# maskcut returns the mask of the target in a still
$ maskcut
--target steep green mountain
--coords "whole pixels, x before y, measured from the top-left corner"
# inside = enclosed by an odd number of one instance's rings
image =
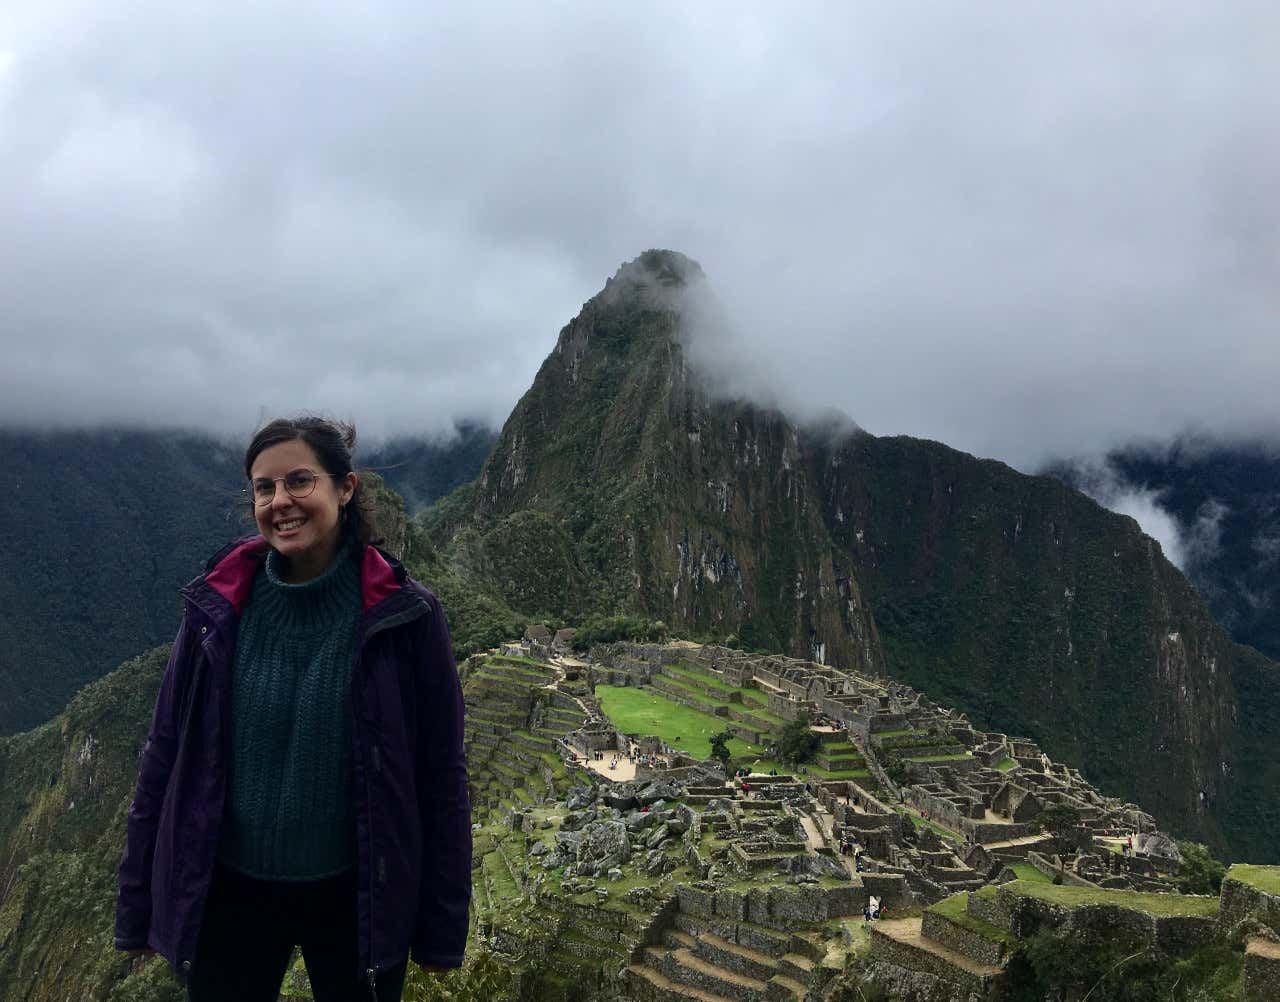
[[[198,434],[117,429],[38,433],[0,429],[13,520],[0,551],[0,735],[33,727],[61,710],[78,689],[138,652],[172,640],[181,615],[178,589],[200,571],[204,559],[231,538],[254,529],[240,496],[242,450]],[[476,474],[494,436],[487,429],[463,425],[454,440],[405,440],[356,458],[357,468],[382,467],[385,482],[425,505]]]
[[[901,677],[997,729],[1024,733],[1110,790],[1160,812],[1174,828],[1238,855],[1273,858],[1280,852],[1280,779],[1274,763],[1280,742],[1274,707],[1280,688],[1276,665],[1231,642],[1186,580],[1132,520],[1112,514],[1055,479],[1030,477],[927,441],[873,438],[848,422],[801,428],[777,411],[715,394],[709,374],[689,361],[708,296],[701,268],[678,253],[655,250],[624,266],[563,330],[531,387],[515,407],[475,484],[454,494],[424,519],[451,568],[519,612],[571,617],[603,608],[628,610],[665,621],[680,633],[733,635],[745,644]]]
[[[359,465],[375,470],[402,497],[409,514],[416,514],[460,486],[474,480],[496,439],[496,430],[474,422],[458,422],[453,435],[439,438],[401,437],[375,449],[360,449]]]
[[[200,435],[105,429],[48,433],[0,431],[0,452],[4,453],[12,518],[0,554],[0,734],[26,729],[54,716],[80,687],[142,651],[173,639],[181,613],[177,590],[197,572],[204,557],[243,530],[237,507],[240,455]]]
[[[738,635],[747,644],[837,659],[852,667],[881,668],[875,629],[846,559],[836,552],[806,471],[797,430],[776,411],[712,399],[680,338],[680,305],[690,288],[702,288],[702,270],[680,254],[653,251],[625,266],[560,334],[556,346],[515,408],[474,486],[436,530],[469,569],[515,608],[569,617],[595,609],[634,609],[688,631]],[[533,549],[526,555],[512,550],[524,541]]]
[[[876,618],[891,673],[997,728],[1035,737],[1052,757],[1080,764],[1091,781],[1155,810],[1177,828],[1248,858],[1276,858],[1280,806],[1280,772],[1274,764],[1280,745],[1280,668],[1251,649],[1232,642],[1190,584],[1130,518],[1114,514],[1053,478],[1024,476],[998,462],[982,461],[933,442],[858,434],[837,446],[813,449],[814,470],[823,472],[821,493],[842,550],[851,554]]]
[[[60,715],[32,731],[0,739],[0,928],[0,997],[42,1002],[70,997],[136,1002],[177,1002],[183,995],[156,963],[121,980],[125,959],[113,949],[115,878],[123,845],[127,810],[141,749],[169,650],[162,646],[131,661],[80,691]]]
[[[1108,454],[1102,475],[1109,490],[1137,490],[1148,494],[1175,520],[1184,542],[1181,565],[1217,619],[1237,641],[1257,648],[1272,659],[1280,658],[1280,484],[1280,450],[1275,443],[1219,443],[1184,437],[1162,446],[1132,446]],[[1094,496],[1091,469],[1074,463],[1058,463],[1046,470]]]

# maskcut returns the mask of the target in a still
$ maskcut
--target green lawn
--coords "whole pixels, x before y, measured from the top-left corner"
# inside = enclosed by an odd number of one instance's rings
[[[745,702],[751,702],[757,704],[761,707],[767,707],[768,698],[767,694],[757,689],[745,688],[741,690]]]
[[[1257,888],[1267,893],[1280,895],[1280,866],[1267,866],[1243,864],[1234,864],[1228,869],[1227,877]]]
[[[707,686],[719,692],[728,692],[737,691],[737,687],[732,686],[705,672],[698,671],[679,664],[666,665],[667,670],[682,677],[683,679]]]
[[[826,770],[810,763],[804,766],[808,773],[820,779],[833,781],[844,780],[856,780],[869,778],[871,774],[867,768],[853,768],[838,770]]]
[[[1112,890],[1019,880],[1001,886],[1012,893],[1035,897],[1069,908],[1091,905],[1109,905],[1159,916],[1212,916],[1218,913],[1220,902],[1219,897],[1211,897]],[[994,896],[997,889],[996,885],[989,885],[976,892],[985,896]]]
[[[925,735],[927,732],[912,728],[894,730],[879,732],[874,732],[871,736],[873,742],[882,739],[899,737],[918,734]]]
[[[967,908],[968,892],[961,892],[930,906],[928,910],[943,915],[957,925],[987,940],[1003,943],[1012,948],[1017,947],[1017,939],[1012,934],[968,913]]]
[[[741,706],[741,710],[752,717],[779,727],[785,726],[788,721],[779,715],[770,711],[762,704],[757,704],[745,701]]]
[[[1034,866],[1028,863],[1011,863],[1008,867],[1017,875],[1018,879],[1032,882],[1047,883],[1051,883],[1053,881]]]
[[[657,736],[670,745],[696,758],[705,760],[710,757],[710,737],[726,729],[728,721],[674,702],[649,689],[596,685],[595,693],[603,711],[622,733]],[[733,737],[727,744],[735,759],[752,759],[760,755],[763,749]]]
[[[666,676],[665,681],[667,685],[673,686],[693,699],[708,705],[726,707],[731,705],[727,699],[722,698],[714,692],[709,692],[680,677]]]
[[[963,754],[946,754],[914,756],[908,757],[906,761],[917,762],[941,762],[962,760],[972,758],[971,754],[967,752]]]
[[[1006,758],[999,762],[994,768],[998,771],[1003,772],[1007,772],[1017,768],[1018,764],[1014,759]]]

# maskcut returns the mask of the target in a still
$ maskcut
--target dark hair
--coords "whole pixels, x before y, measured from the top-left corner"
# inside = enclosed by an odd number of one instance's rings
[[[279,418],[270,422],[255,433],[246,451],[244,465],[246,478],[251,478],[254,460],[267,448],[290,441],[301,440],[312,449],[325,472],[341,477],[353,471],[351,455],[357,438],[354,424],[324,418],[316,415],[305,414],[294,418]],[[376,520],[372,505],[366,499],[363,483],[358,483],[350,500],[343,508],[339,524],[340,538],[344,544],[354,539],[363,544],[381,545],[386,541],[377,533]]]

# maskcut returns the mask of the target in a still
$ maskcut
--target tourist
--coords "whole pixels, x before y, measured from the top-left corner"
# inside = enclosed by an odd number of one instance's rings
[[[471,894],[471,820],[463,742],[464,706],[443,609],[438,600],[378,544],[362,484],[350,465],[355,429],[317,417],[271,421],[253,436],[244,458],[246,508],[259,530],[222,548],[184,591],[185,611],[165,669],[140,764],[120,867],[114,943],[131,956],[160,953],[170,962],[194,1001],[276,998],[297,944],[317,998],[400,999],[410,957],[426,971],[439,972],[462,966]]]
[[[869,923],[872,917],[871,912],[869,905],[864,905],[864,923]]]

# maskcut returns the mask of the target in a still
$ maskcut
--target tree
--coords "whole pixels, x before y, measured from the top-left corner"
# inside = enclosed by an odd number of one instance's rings
[[[1177,879],[1178,889],[1185,894],[1219,895],[1221,890],[1221,883],[1226,871],[1225,865],[1213,857],[1205,845],[1189,841],[1178,841],[1177,845],[1182,855],[1182,864]]]
[[[1056,852],[1061,856],[1078,851],[1089,838],[1088,833],[1080,828],[1080,818],[1077,811],[1065,804],[1051,804],[1037,816],[1036,820],[1042,829],[1052,837]]]
[[[914,777],[914,766],[891,750],[883,749],[879,753],[878,758],[890,781],[898,786],[910,785]]]
[[[711,757],[718,760],[728,768],[731,756],[728,746],[728,742],[732,736],[731,731],[727,730],[714,735],[710,739]]]
[[[790,765],[796,765],[813,760],[819,747],[819,738],[810,728],[810,720],[807,713],[802,713],[797,719],[786,724],[777,743],[779,760]]]

